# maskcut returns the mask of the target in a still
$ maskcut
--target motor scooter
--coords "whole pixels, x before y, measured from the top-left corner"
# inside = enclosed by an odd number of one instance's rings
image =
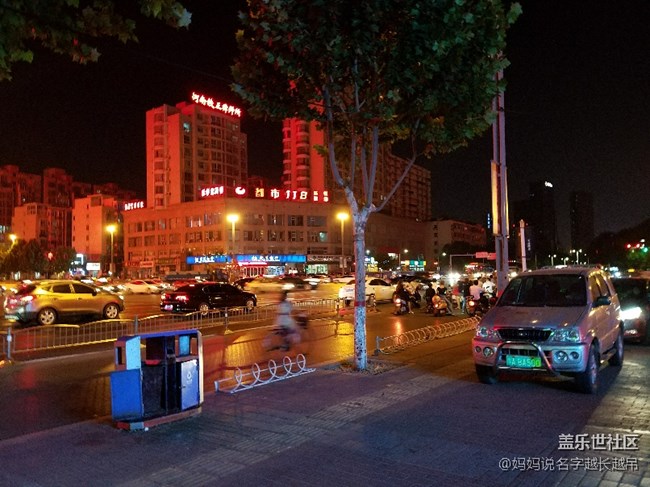
[[[408,299],[402,296],[395,294],[393,298],[393,302],[395,307],[394,314],[398,315],[409,314],[409,303]]]
[[[427,313],[431,313],[435,316],[440,316],[444,315],[451,314],[449,307],[447,303],[440,295],[436,294],[431,299],[428,303]]]

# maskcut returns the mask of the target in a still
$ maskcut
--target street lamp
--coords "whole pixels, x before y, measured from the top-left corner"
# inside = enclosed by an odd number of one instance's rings
[[[576,253],[576,264],[579,265],[580,263],[580,254],[582,251],[582,249],[576,249],[578,250],[572,249],[571,248],[570,253]]]
[[[551,254],[549,255],[551,262],[551,266],[554,266],[554,258],[558,257],[557,256],[556,254]]]
[[[12,246],[14,245],[17,239],[17,236],[14,234],[9,234],[9,238]]]
[[[336,218],[340,220],[341,228],[341,265],[342,273],[345,274],[346,265],[346,261],[344,249],[344,227],[345,221],[349,218],[349,214],[346,212],[340,212],[336,214]]]
[[[110,235],[110,259],[109,274],[112,276],[114,273],[114,234],[117,228],[116,224],[108,224],[106,229]]]

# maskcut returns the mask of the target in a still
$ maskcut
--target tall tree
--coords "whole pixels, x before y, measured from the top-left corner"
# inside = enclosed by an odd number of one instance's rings
[[[114,37],[123,42],[138,40],[135,34],[135,22],[117,11],[115,2],[108,0],[84,1],[74,0],[0,0],[0,81],[11,79],[11,69],[13,64],[20,61],[31,62],[34,55],[33,48],[38,45],[57,53],[69,55],[74,61],[84,64],[97,61],[100,55],[93,41],[101,37]],[[138,0],[141,14],[164,21],[174,27],[187,27],[191,20],[191,14],[177,0]]]
[[[354,255],[357,263],[363,262],[365,251],[365,230],[370,213],[382,210],[418,157],[447,152],[466,144],[467,140],[487,129],[493,119],[491,104],[500,87],[495,81],[496,73],[508,66],[503,54],[507,27],[514,21],[520,10],[517,3],[508,9],[496,0],[249,0],[249,12],[239,14],[244,29],[237,34],[239,54],[233,67],[234,89],[247,102],[251,115],[279,119],[295,117],[320,123],[327,136],[327,154],[334,179],[343,190],[353,218]],[[379,145],[404,140],[412,150],[407,166],[389,193],[378,198],[374,193]],[[356,265],[354,360],[357,369],[367,369],[365,294],[365,265]]]

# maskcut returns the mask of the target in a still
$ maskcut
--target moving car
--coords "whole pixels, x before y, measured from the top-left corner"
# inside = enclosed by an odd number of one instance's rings
[[[120,288],[124,291],[122,292],[137,294],[156,294],[160,292],[160,290],[153,282],[151,283],[141,279],[139,280],[134,280],[125,282],[120,284]]]
[[[624,350],[624,332],[616,290],[609,276],[599,268],[543,269],[521,273],[511,280],[494,307],[490,309],[477,326],[472,343],[472,351],[477,375],[480,381],[487,384],[496,383],[501,374],[514,371],[569,376],[574,378],[575,384],[580,391],[593,394],[597,391],[599,368],[606,359],[613,366],[622,366]]]
[[[624,333],[625,339],[631,342],[648,343],[648,326],[650,322],[650,278],[636,277],[627,277],[625,278],[617,278],[613,280],[619,299],[621,306],[621,316],[624,321]]]
[[[246,287],[249,290],[255,292],[280,292],[285,291],[312,290],[312,285],[299,277],[284,276],[282,277],[259,277],[249,282]]]
[[[205,315],[211,310],[229,307],[243,307],[248,311],[252,311],[257,304],[257,298],[254,293],[248,292],[230,284],[211,282],[203,282],[184,285],[172,291],[166,291],[161,294],[160,301],[160,311],[179,312],[191,312],[198,311]]]
[[[52,325],[60,322],[65,318],[88,316],[99,316],[105,319],[117,319],[124,308],[124,298],[118,294],[103,290],[95,286],[72,280],[46,280],[27,284],[20,288],[13,294],[7,297],[5,301],[5,318],[22,323],[28,323],[35,320],[39,325]]]
[[[367,277],[365,280],[365,290],[366,300],[372,296],[377,301],[391,301],[396,288],[397,287],[380,278],[372,277]],[[346,306],[355,300],[355,279],[352,279],[339,289],[338,298],[344,300]]]

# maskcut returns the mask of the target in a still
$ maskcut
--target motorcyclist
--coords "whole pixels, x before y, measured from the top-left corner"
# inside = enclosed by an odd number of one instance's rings
[[[412,307],[411,293],[407,284],[400,280],[397,284],[394,296],[398,297],[408,303],[408,309],[410,314],[413,314]]]

